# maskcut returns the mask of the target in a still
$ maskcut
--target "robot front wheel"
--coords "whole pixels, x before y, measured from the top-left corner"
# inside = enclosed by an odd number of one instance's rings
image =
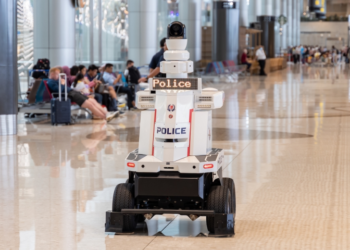
[[[115,212],[121,212],[121,209],[133,209],[135,205],[134,192],[134,184],[124,183],[116,186],[113,197],[112,207],[112,211]],[[124,215],[123,218],[123,231],[126,232],[130,232],[134,230],[136,228],[138,220],[138,216],[136,215]]]
[[[236,205],[235,188],[234,181],[230,178],[223,178],[223,185],[221,185],[218,179],[214,182],[212,186],[208,195],[207,202],[207,210],[213,210],[217,213],[230,214],[232,213],[235,219]],[[207,217],[206,220],[207,228],[210,233],[215,233],[215,221],[214,217]]]
[[[214,182],[211,188],[207,198],[207,210],[213,210],[217,213],[223,213],[227,214],[232,213],[235,218],[236,208],[235,186],[233,180],[229,178],[223,178],[223,185],[221,185],[218,179]],[[127,183],[119,184],[115,189],[113,197],[112,211],[117,212],[121,212],[121,209],[131,209],[135,208],[134,189],[134,184],[128,183],[128,180]],[[133,231],[136,227],[138,222],[144,221],[143,215],[123,215],[123,232]],[[206,219],[207,227],[209,232],[214,233],[215,229],[215,224],[214,217],[207,217]]]

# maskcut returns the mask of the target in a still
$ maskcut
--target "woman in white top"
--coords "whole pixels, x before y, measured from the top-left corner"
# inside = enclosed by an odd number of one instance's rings
[[[85,76],[83,74],[79,73],[76,77],[73,84],[73,88],[74,90],[79,92],[87,96],[89,96],[91,94],[89,88],[89,87],[84,81]]]

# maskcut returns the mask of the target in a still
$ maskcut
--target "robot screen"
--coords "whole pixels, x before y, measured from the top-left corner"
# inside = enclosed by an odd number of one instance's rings
[[[198,90],[198,79],[194,78],[154,78],[152,81],[152,85],[153,89],[159,90],[163,89],[172,90],[170,89],[177,90]]]

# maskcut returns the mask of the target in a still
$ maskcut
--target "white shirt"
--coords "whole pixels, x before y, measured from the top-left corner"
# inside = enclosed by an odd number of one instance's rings
[[[266,60],[266,56],[262,48],[258,49],[256,52],[256,56],[258,60]]]
[[[74,90],[79,92],[85,95],[91,94],[90,93],[90,92],[88,88],[86,88],[85,84],[82,82],[80,80],[74,88]]]

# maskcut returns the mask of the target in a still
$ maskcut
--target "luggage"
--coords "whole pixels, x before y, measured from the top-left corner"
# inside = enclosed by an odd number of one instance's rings
[[[33,68],[32,72],[31,77],[35,79],[41,78],[43,79],[48,78],[48,68],[47,70],[38,68],[41,67],[36,65]]]
[[[111,97],[110,96],[109,94],[105,93],[103,94],[102,95],[103,99],[102,100],[102,106],[105,106],[109,112],[113,112],[118,111],[117,103],[116,100]]]
[[[61,87],[60,85],[59,88],[59,97],[57,98],[52,98],[51,101],[51,121],[52,125],[63,124],[67,124],[65,125],[71,124],[71,101],[68,97],[67,88],[67,78],[66,74],[59,74],[59,83],[57,84],[61,84],[61,76],[64,76],[65,82],[65,100],[62,100]]]
[[[49,70],[50,68],[50,61],[47,59],[38,59],[36,66],[35,64],[35,69]]]
[[[108,85],[101,83],[95,90],[95,92],[101,94],[108,93]]]

